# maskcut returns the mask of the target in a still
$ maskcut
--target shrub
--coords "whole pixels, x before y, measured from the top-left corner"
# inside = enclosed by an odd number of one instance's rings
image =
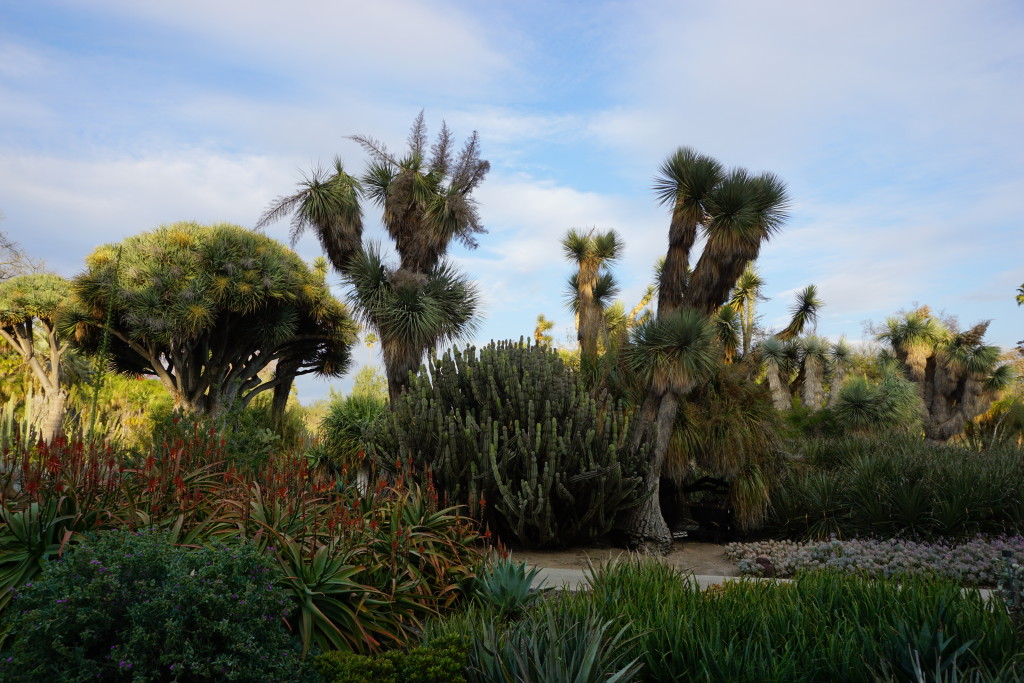
[[[643,453],[634,453],[627,447],[629,422],[624,410],[604,394],[591,396],[553,350],[524,343],[494,342],[483,348],[451,351],[430,361],[430,370],[419,374],[375,434],[382,467],[394,469],[410,462],[419,470],[431,473],[439,489],[453,503],[468,505],[471,512],[506,539],[533,546],[559,546],[592,539],[608,532],[621,512],[635,505],[642,493]]]
[[[323,680],[329,683],[363,683],[370,680],[376,683],[459,683],[465,681],[466,647],[462,639],[456,636],[435,639],[430,644],[405,650],[392,650],[376,655],[359,655],[354,653],[337,651],[326,653],[317,658],[316,666]]]
[[[964,448],[928,444],[918,439],[894,436],[886,439],[855,438],[810,440],[803,445],[804,462],[793,467],[773,496],[774,526],[788,536],[821,539],[834,535],[842,537],[867,536],[929,539],[970,537],[979,534],[1024,534],[1024,456],[1018,448],[1005,447],[981,453]]]
[[[287,625],[300,636],[304,649],[351,649],[362,652],[405,645],[424,617],[444,613],[462,598],[462,588],[479,563],[477,523],[451,509],[439,509],[435,490],[396,483],[391,488],[382,484],[365,492],[310,467],[304,458],[277,457],[257,472],[225,468],[218,442],[195,430],[189,440],[177,439],[148,457],[126,464],[117,453],[59,439],[50,445],[0,454],[0,610],[5,609],[13,593],[7,589],[31,582],[45,566],[81,541],[88,532],[116,529],[163,531],[178,544],[200,545],[245,538],[272,557],[282,572],[276,582],[291,602]]]
[[[514,621],[503,620],[491,609],[473,609],[460,616],[432,626],[427,632],[427,642],[454,636],[463,638],[467,644],[466,680],[472,683],[489,683],[493,681],[525,681],[601,683],[633,680],[641,668],[627,624],[618,618],[600,615],[585,594],[564,594],[552,599],[541,600]]]
[[[471,593],[474,599],[486,607],[496,610],[500,616],[515,618],[520,615],[549,589],[536,589],[532,586],[534,580],[540,572],[539,568],[528,569],[526,562],[516,562],[506,559],[499,559],[483,566],[471,583]]]
[[[281,622],[291,607],[282,591],[274,586],[279,573],[250,545],[189,550],[173,546],[166,534],[110,531],[97,534],[74,548],[19,592],[8,624],[14,640],[4,662],[3,680],[34,680],[77,681],[92,677],[107,680],[295,680],[300,663],[297,648]]]
[[[165,448],[176,441],[187,440],[195,434],[202,434],[219,443],[218,455],[224,459],[228,465],[254,472],[267,464],[273,455],[280,450],[281,438],[274,430],[268,411],[256,408],[232,409],[219,417],[178,411],[156,415],[153,436],[153,444],[156,449]]]
[[[738,683],[772,681],[843,681],[914,680],[904,675],[915,659],[923,666],[934,667],[937,658],[947,675],[959,674],[962,680],[1020,680],[1024,650],[1004,609],[974,592],[963,593],[957,584],[917,578],[901,580],[900,584],[825,573],[804,575],[787,584],[741,581],[730,582],[715,591],[701,591],[696,582],[659,562],[637,561],[607,565],[593,573],[590,598],[602,617],[629,620],[645,665],[642,680],[734,681]]]
[[[1024,562],[1024,536],[990,538],[978,537],[962,543],[939,542],[928,543],[894,539],[888,540],[866,539],[796,542],[784,540],[728,544],[725,555],[738,563],[742,575],[765,576],[765,559],[776,577],[791,577],[810,572],[826,570],[855,574],[872,578],[926,577],[931,576],[970,586],[995,586],[1004,568],[1003,553]]]
[[[365,457],[372,452],[371,427],[387,408],[387,399],[366,392],[334,400],[329,404],[327,412],[320,425],[320,441],[314,450],[314,458],[325,463],[333,469],[354,468],[363,462]]]

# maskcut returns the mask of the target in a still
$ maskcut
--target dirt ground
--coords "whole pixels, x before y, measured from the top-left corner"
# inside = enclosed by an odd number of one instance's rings
[[[734,563],[724,557],[724,545],[691,541],[677,541],[668,555],[662,559],[668,563],[685,571],[690,571],[697,575],[738,576],[739,573]],[[558,569],[587,569],[589,561],[598,564],[620,557],[628,557],[631,553],[619,548],[592,548],[582,547],[556,551],[512,550],[511,555],[512,560],[524,561],[533,566]]]

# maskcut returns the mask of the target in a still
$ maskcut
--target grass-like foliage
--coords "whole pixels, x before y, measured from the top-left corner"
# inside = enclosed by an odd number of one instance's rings
[[[820,539],[861,536],[922,538],[963,538],[980,534],[1024,534],[1024,457],[1016,447],[1005,447],[980,453],[962,447],[931,445],[917,439],[893,437],[887,439],[847,438],[807,440],[803,446],[802,461],[797,463],[773,495],[774,525],[789,537]]]
[[[512,681],[610,683],[634,680],[641,667],[625,622],[616,617],[603,616],[586,595],[566,594],[541,600],[515,620],[506,620],[492,608],[474,608],[461,615],[431,626],[426,633],[428,644],[438,638],[461,637],[467,644],[466,680],[472,683],[489,683],[495,681]]]
[[[630,622],[629,633],[636,636],[635,647],[645,666],[640,680],[733,681],[737,682],[798,681],[958,680],[1019,680],[1024,648],[1003,605],[962,590],[954,583],[908,578],[899,584],[831,574],[806,575],[789,584],[732,582],[719,589],[702,592],[692,579],[658,562],[635,561],[608,565],[594,572],[590,600],[602,617]],[[943,679],[915,678],[915,668],[943,671]]]
[[[1007,557],[1004,568],[998,583],[999,594],[1006,604],[1008,611],[1024,636],[1024,560]]]
[[[783,540],[728,544],[725,555],[737,562],[743,575],[763,576],[768,572],[777,577],[786,578],[805,573],[826,570],[855,574],[871,578],[900,578],[909,576],[936,577],[969,586],[995,587],[1005,569],[1005,555],[1024,563],[1024,536],[993,538],[978,537],[961,542],[918,542],[899,539],[863,539],[798,542]]]
[[[250,680],[281,681],[302,680],[298,647],[281,622],[292,611],[289,599],[277,585],[281,572],[252,545],[191,549],[173,546],[169,534],[110,531],[94,535],[70,550],[60,561],[50,563],[39,577],[21,587],[6,625],[9,630],[9,648],[0,662],[0,677],[7,681],[77,681],[100,678],[113,681]]]

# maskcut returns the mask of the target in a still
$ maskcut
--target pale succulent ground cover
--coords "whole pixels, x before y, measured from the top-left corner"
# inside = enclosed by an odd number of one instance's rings
[[[897,539],[884,540],[866,539],[810,541],[770,540],[751,543],[730,543],[725,548],[725,557],[737,563],[741,576],[773,576],[786,578],[810,571],[827,569],[860,574],[871,577],[884,578],[911,575],[930,575],[952,580],[967,586],[994,587],[1007,567],[1007,555],[1013,563],[1024,564],[1024,535],[997,537],[978,536],[961,542],[919,542]]]

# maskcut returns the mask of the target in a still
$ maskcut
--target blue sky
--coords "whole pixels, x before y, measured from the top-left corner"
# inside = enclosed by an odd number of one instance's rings
[[[477,251],[452,253],[483,288],[487,314],[477,341],[531,335],[537,313],[556,319],[558,341],[569,341],[571,317],[563,307],[564,279],[570,272],[557,243],[569,227],[616,228],[626,241],[626,255],[616,270],[628,306],[638,299],[666,245],[668,214],[652,200],[651,180],[662,160],[679,145],[691,146],[727,164],[775,172],[787,182],[794,201],[785,230],[764,249],[759,263],[771,300],[761,306],[766,326],[782,326],[794,291],[815,282],[825,302],[817,332],[833,337],[864,338],[863,325],[919,302],[958,317],[964,325],[991,318],[990,342],[1009,347],[1024,336],[1024,310],[1015,306],[1014,292],[1024,279],[1024,6],[1017,0],[862,2],[617,2],[469,1],[282,2],[90,0],[89,2],[0,2],[0,228],[61,275],[74,276],[92,247],[176,220],[225,221],[251,226],[272,198],[291,191],[304,171],[339,154],[351,170],[361,169],[366,157],[345,135],[367,134],[399,147],[421,108],[434,132],[445,119],[460,140],[476,129],[493,170],[477,194],[488,230]],[[317,242],[308,235],[295,247],[306,259],[318,255]],[[302,400],[322,397],[328,384],[304,382]],[[267,229],[286,241],[287,225]],[[361,347],[358,362],[372,360]]]

